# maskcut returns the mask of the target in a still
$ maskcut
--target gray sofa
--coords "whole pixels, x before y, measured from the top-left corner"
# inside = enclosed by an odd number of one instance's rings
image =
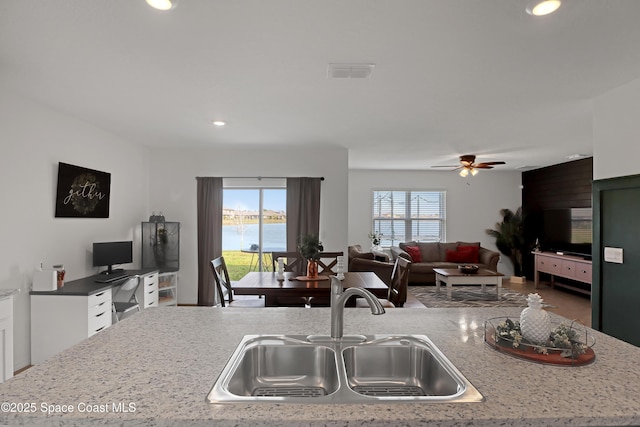
[[[429,242],[405,242],[396,247],[391,247],[391,254],[394,262],[397,257],[403,257],[412,261],[409,279],[409,285],[426,284],[431,284],[435,283],[435,277],[434,268],[457,268],[458,265],[465,264],[473,264],[478,265],[480,269],[485,269],[497,271],[497,265],[501,253],[481,247],[479,242],[453,242],[449,243]],[[464,247],[465,250],[472,246],[477,247],[477,262],[472,262],[454,261],[459,247]],[[406,246],[418,247],[421,258],[421,262],[416,262],[406,250]]]

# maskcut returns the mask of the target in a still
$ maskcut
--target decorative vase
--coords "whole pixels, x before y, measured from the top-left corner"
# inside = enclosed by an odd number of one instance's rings
[[[527,300],[529,306],[521,312],[520,319],[520,327],[523,338],[535,344],[544,344],[549,340],[551,329],[551,324],[549,315],[546,311],[542,309],[542,305],[543,299],[536,293],[534,294],[529,294]]]
[[[311,278],[315,278],[318,277],[318,262],[315,260],[308,260],[307,267],[307,277]]]

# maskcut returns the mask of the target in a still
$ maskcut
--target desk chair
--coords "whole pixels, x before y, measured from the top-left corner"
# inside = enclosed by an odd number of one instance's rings
[[[233,295],[232,283],[230,280],[224,257],[221,256],[211,261],[211,265],[215,280],[216,289],[221,306],[253,308],[264,307],[265,303],[264,299],[251,296],[250,295],[237,297]]]
[[[114,293],[112,297],[112,314],[113,322],[116,323],[128,316],[134,311],[140,311],[139,303],[136,296],[136,291],[139,286],[141,281],[140,276],[136,275],[127,280],[121,285],[113,290]]]
[[[402,308],[407,298],[409,275],[411,262],[404,258],[398,257],[395,262],[391,278],[391,284],[389,287],[387,299],[379,299],[384,308],[391,308],[395,307]],[[360,297],[356,302],[356,307],[368,307],[368,304]]]

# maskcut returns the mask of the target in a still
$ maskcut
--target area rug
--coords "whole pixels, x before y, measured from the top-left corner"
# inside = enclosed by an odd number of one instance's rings
[[[436,292],[436,286],[409,286],[408,290],[412,294],[424,305],[429,308],[488,307],[527,307],[526,296],[518,292],[502,288],[502,299],[497,301],[495,287],[491,286],[487,287],[485,292],[482,291],[480,286],[454,286],[452,290],[452,296],[451,300],[447,300],[447,294],[446,287],[441,286],[440,291]]]

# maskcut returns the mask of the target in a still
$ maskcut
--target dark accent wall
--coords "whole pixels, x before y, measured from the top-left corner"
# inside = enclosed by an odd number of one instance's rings
[[[532,248],[535,241],[542,233],[542,217],[544,209],[579,208],[591,208],[592,204],[593,160],[592,157],[523,172],[522,177],[522,203],[524,219],[524,228],[525,240]],[[533,264],[533,256],[527,252],[523,257],[524,274],[531,279],[534,271]]]

